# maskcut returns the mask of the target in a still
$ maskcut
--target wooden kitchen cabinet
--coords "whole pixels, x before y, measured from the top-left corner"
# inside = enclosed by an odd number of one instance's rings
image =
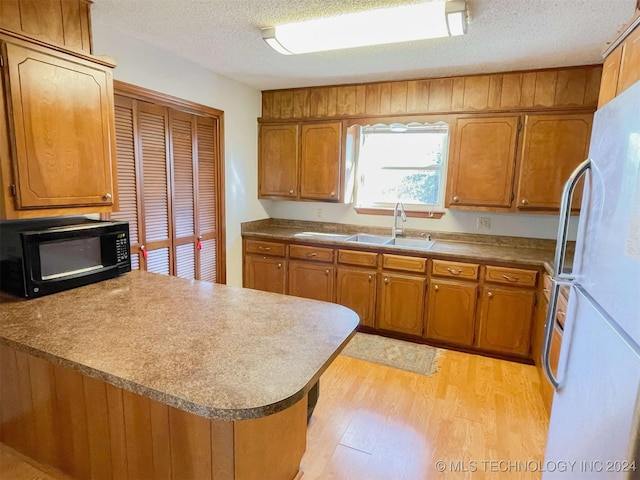
[[[425,297],[426,278],[382,271],[379,289],[379,307],[377,328],[390,331],[419,336],[423,334],[423,313]]]
[[[253,255],[246,255],[244,261],[244,287],[254,289],[282,294],[286,294],[286,281],[287,263],[284,258]]]
[[[298,135],[299,129],[297,124],[260,125],[258,174],[259,198],[274,198],[296,199],[298,192]]]
[[[300,181],[300,198],[309,200],[338,201],[341,193],[340,189],[342,158],[341,152],[342,124],[338,122],[333,123],[311,124],[303,124],[301,128]]]
[[[333,265],[329,264],[317,263],[309,261],[290,260],[288,270],[288,293],[291,295],[329,302],[333,302],[334,280],[334,275],[335,271]]]
[[[538,210],[559,210],[561,196],[564,184],[575,168],[587,158],[593,119],[593,114],[574,114],[526,115],[521,144],[519,177],[517,182],[516,205],[519,210],[533,209]],[[574,207],[580,205],[582,192],[578,189],[574,198]]]
[[[530,345],[532,316],[535,303],[535,291],[531,290],[485,285],[482,290],[477,344],[478,348],[493,352],[521,356],[528,356]]]
[[[474,283],[459,281],[437,279],[433,278],[430,285],[427,305],[428,313],[426,323],[426,338],[429,339],[452,344],[466,346],[472,346],[474,339],[474,335],[476,312],[476,306],[478,286]]]
[[[373,328],[375,324],[375,313],[377,281],[378,276],[375,270],[371,270],[340,266],[337,267],[336,288],[336,303],[347,307],[355,311],[360,316],[360,325]]]
[[[446,207],[470,206],[479,207],[509,208],[511,205],[513,178],[515,163],[519,120],[517,116],[476,117],[462,117],[457,120],[452,141],[453,147],[449,168],[449,182],[446,199]]]
[[[259,198],[270,198],[288,200],[307,200],[337,202],[342,200],[343,194],[341,186],[343,177],[342,146],[342,122],[337,122],[325,123],[281,124],[264,124],[260,125],[258,172]]]
[[[4,64],[2,79],[4,94],[1,105],[0,135],[7,138],[1,142],[2,218],[11,219],[79,213],[110,212],[117,199],[115,175],[115,136],[112,69],[107,66],[33,44],[0,36]]]
[[[598,109],[607,103],[640,79],[640,11],[636,9],[636,16],[622,31],[618,38],[611,42],[611,46],[605,53],[606,57],[604,62],[598,102]]]

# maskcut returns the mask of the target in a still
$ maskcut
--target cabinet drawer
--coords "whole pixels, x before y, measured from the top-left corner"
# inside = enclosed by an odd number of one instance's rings
[[[437,260],[433,260],[431,274],[439,276],[469,279],[476,280],[478,277],[479,265],[466,263],[456,262]]]
[[[554,375],[557,375],[557,370],[558,366],[561,347],[563,334],[557,326],[554,326],[550,348],[549,354],[550,366],[552,371]]]
[[[545,274],[543,280],[543,293],[548,302],[550,298],[550,292],[552,287],[552,283],[551,276],[547,274]]]
[[[333,249],[313,247],[314,246],[291,245],[289,250],[290,258],[294,258],[325,262],[333,262],[334,251]]]
[[[556,312],[556,320],[562,329],[564,329],[564,326],[566,315],[568,304],[568,300],[564,293],[561,289],[560,295],[558,295],[558,304]]]
[[[371,252],[363,252],[347,250],[338,250],[338,262],[342,264],[356,265],[360,266],[373,267],[377,267],[378,259],[378,254]]]
[[[535,286],[537,277],[537,271],[513,268],[489,266],[486,266],[485,279],[488,282],[522,286]]]
[[[247,240],[245,246],[245,251],[248,253],[256,253],[265,255],[284,256],[285,254],[285,245],[281,243],[277,243],[264,241],[251,240]]]
[[[383,254],[383,268],[409,272],[426,273],[426,265],[427,259],[423,258],[411,257],[388,254]]]

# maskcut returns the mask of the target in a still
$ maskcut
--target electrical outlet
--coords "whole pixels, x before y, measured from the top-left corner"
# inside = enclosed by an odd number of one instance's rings
[[[491,218],[487,217],[477,217],[477,230],[482,231],[490,231],[491,229]]]
[[[317,208],[316,211],[316,217],[318,218],[322,218],[323,214],[323,209],[321,208]]]

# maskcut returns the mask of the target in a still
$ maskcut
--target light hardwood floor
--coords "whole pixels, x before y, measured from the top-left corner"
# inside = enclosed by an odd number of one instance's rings
[[[302,461],[303,480],[347,480],[508,479],[540,479],[540,472],[523,472],[524,467],[536,470],[543,459],[548,419],[539,392],[538,376],[535,367],[458,352],[443,351],[438,361],[439,372],[428,377],[346,357],[340,355],[321,378],[320,397],[309,426],[307,449]],[[51,470],[39,470],[6,446],[0,445],[0,479],[38,479],[47,480],[69,478]],[[436,470],[437,460],[444,460],[445,471],[441,473]]]
[[[548,419],[539,391],[539,380],[535,367],[458,352],[443,351],[438,361],[439,373],[428,377],[341,356],[334,362],[321,379],[320,398],[309,427],[307,450],[302,460],[303,480],[328,479],[365,480],[386,479],[472,479],[496,478],[513,479],[540,478],[540,473],[522,472],[524,464],[535,470],[543,460]],[[439,460],[445,461],[445,472],[437,472],[435,463]],[[464,473],[461,469],[474,470],[473,460],[476,471]],[[452,472],[452,462],[460,470]]]

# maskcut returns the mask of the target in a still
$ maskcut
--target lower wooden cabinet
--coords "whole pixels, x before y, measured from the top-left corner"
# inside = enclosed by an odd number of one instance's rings
[[[532,317],[535,304],[535,291],[520,289],[496,287],[487,285],[482,289],[477,347],[484,350],[526,357],[529,353]]]
[[[288,292],[291,295],[329,302],[333,302],[334,280],[334,269],[333,265],[302,261],[293,260],[289,261]]]
[[[370,270],[340,267],[338,266],[336,280],[336,303],[347,307],[355,311],[360,316],[360,325],[374,328],[376,295],[377,275],[376,270]]]
[[[428,311],[425,338],[457,345],[473,346],[478,285],[466,282],[433,279],[429,288],[428,303]]]
[[[245,258],[245,263],[244,267],[245,271],[244,284],[245,288],[248,288],[283,294],[286,293],[286,282],[287,262],[282,258],[262,256],[247,255]]]
[[[423,332],[423,311],[425,300],[425,294],[426,278],[392,273],[382,272],[379,290],[379,310],[377,328],[390,331],[420,336]]]

